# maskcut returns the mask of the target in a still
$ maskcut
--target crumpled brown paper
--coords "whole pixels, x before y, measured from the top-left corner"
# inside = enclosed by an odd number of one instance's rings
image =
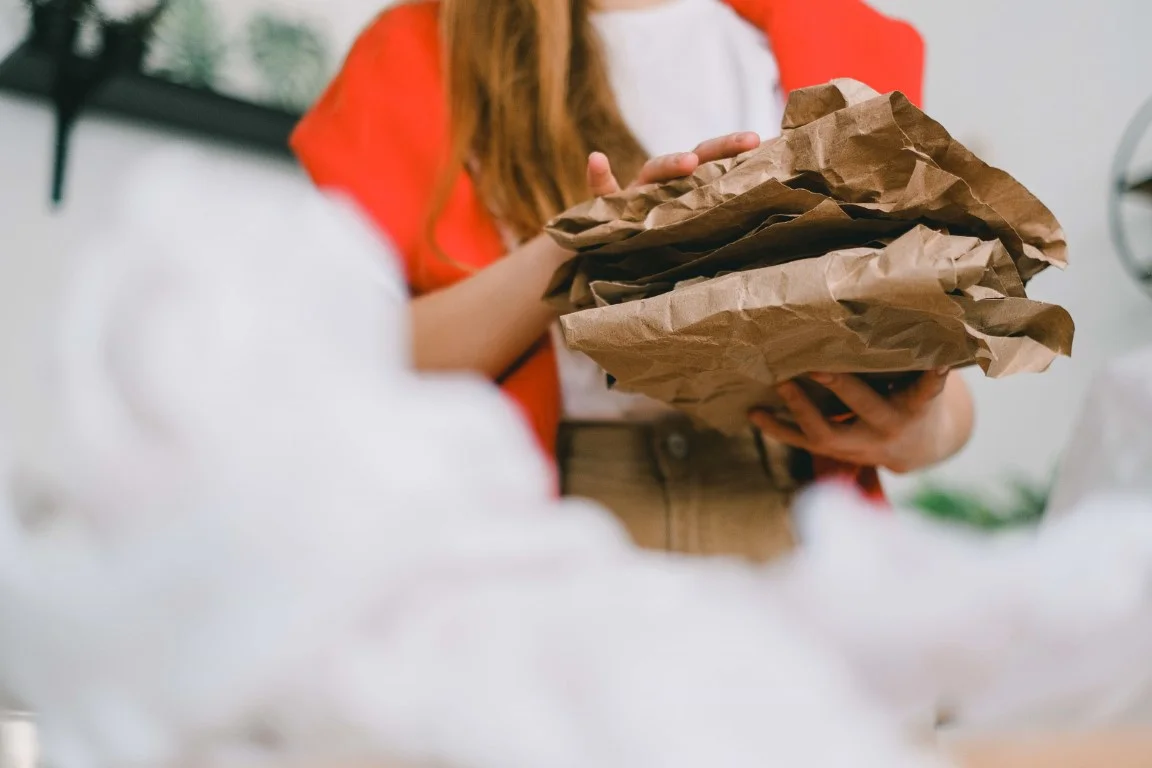
[[[587,285],[593,281],[669,282],[745,267],[750,257],[779,263],[898,234],[921,222],[956,234],[1003,242],[1025,282],[1049,265],[1066,265],[1064,231],[1048,209],[1011,176],[982,162],[898,92],[882,96],[856,81],[841,80],[792,93],[784,116],[783,135],[740,157],[704,164],[692,176],[667,184],[651,185],[592,200],[565,213],[549,224],[548,231],[558,243],[580,253],[554,279],[548,296],[570,308],[586,308],[594,302]]]
[[[774,386],[815,371],[862,374],[878,391],[906,385],[918,371],[978,364],[991,377],[1045,370],[1056,356],[1070,354],[1074,327],[1066,310],[1027,299],[1025,284],[1043,268],[1066,265],[1065,233],[1049,210],[1010,175],[986,165],[899,93],[880,95],[856,81],[844,80],[792,93],[784,116],[782,136],[738,157],[705,164],[689,177],[597,198],[551,221],[547,232],[578,255],[555,275],[548,296],[568,311],[561,321],[567,345],[600,363],[616,387],[662,400],[724,431],[744,431],[749,408],[781,408]],[[831,413],[839,404],[827,391],[808,387]]]
[[[1073,321],[1063,308],[1026,299],[1020,281],[1002,281],[998,271],[1013,264],[1003,243],[943,234],[919,225],[885,247],[838,250],[818,257],[693,282],[657,296],[576,312],[561,318],[565,338],[570,347],[587,354],[615,378],[615,386],[666,402],[719,429],[734,433],[747,429],[746,415],[751,408],[779,406],[775,385],[816,370],[837,373],[892,373],[978,364],[991,377],[1044,370],[1057,355],[1071,353]]]

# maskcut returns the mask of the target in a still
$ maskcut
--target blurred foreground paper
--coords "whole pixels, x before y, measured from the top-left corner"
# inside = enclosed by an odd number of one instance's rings
[[[846,489],[822,488],[800,502],[804,548],[772,568],[635,550],[606,510],[553,496],[550,472],[519,412],[487,381],[420,375],[412,369],[399,267],[365,221],[270,172],[242,173],[196,153],[143,167],[118,215],[84,238],[61,318],[56,416],[61,420],[58,502],[36,525],[26,525],[0,461],[0,695],[36,712],[45,765],[55,768],[384,768],[393,757],[436,768],[690,768],[764,765],[869,768],[941,768],[947,763],[921,742],[921,726],[944,706],[974,728],[1016,723],[1100,724],[1152,692],[1152,515],[1129,499],[1102,500],[1034,536],[988,540],[897,514],[879,514]]]
[[[882,96],[853,80],[793,92],[784,119],[783,136],[739,157],[705,164],[686,179],[631,189],[578,206],[549,224],[549,234],[579,255],[557,273],[548,294],[555,303],[575,311],[561,320],[567,345],[599,362],[619,389],[655,397],[726,431],[743,430],[749,407],[775,404],[774,385],[812,371],[895,374],[978,364],[991,377],[1045,370],[1057,356],[1071,354],[1074,327],[1066,310],[1028,299],[1024,284],[1044,268],[1067,264],[1063,229],[1045,206],[1008,174],[984,164],[899,93]]]
[[[40,768],[39,761],[37,738],[35,723],[31,717],[25,713],[0,710],[0,768]]]
[[[1064,514],[1094,494],[1117,491],[1127,491],[1147,496],[1152,503],[1152,348],[1147,348],[1110,363],[1095,381],[1066,451],[1048,512],[1050,517]]]

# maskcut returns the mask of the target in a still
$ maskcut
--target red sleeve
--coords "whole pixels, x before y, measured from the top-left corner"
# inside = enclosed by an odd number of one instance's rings
[[[922,105],[925,53],[924,40],[910,24],[883,15],[861,0],[727,0],[735,10],[767,34],[780,68],[782,84],[786,91],[822,84],[836,78],[847,77],[861,81],[882,93],[901,91],[915,104]]]
[[[319,187],[342,193],[353,199],[388,237],[405,264],[412,287],[417,294],[449,284],[466,274],[459,265],[485,266],[503,250],[488,214],[477,201],[468,175],[461,172],[444,213],[437,221],[437,241],[451,261],[435,254],[425,233],[432,199],[449,154],[449,125],[440,60],[438,5],[430,1],[401,4],[383,13],[356,41],[340,73],[296,128],[290,145],[305,170]]]
[[[346,195],[356,202],[388,237],[404,263],[413,292],[419,294],[449,285],[504,255],[505,247],[494,221],[476,193],[468,173],[460,172],[443,213],[436,220],[436,241],[448,259],[432,248],[426,226],[432,200],[450,152],[448,115],[441,72],[438,3],[412,2],[394,7],[380,16],[355,44],[340,73],[295,130],[290,143],[303,167],[319,187]],[[505,393],[520,406],[546,451],[552,451],[560,409],[556,364],[550,347],[545,345],[500,382]]]

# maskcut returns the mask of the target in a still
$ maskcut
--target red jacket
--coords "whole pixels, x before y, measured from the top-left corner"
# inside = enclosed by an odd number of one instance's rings
[[[340,74],[294,132],[291,146],[317,186],[339,190],[355,199],[388,237],[405,264],[411,289],[416,295],[450,285],[469,274],[458,265],[479,268],[490,264],[505,254],[504,242],[466,172],[459,176],[447,208],[437,224],[437,239],[456,264],[435,255],[424,235],[424,224],[438,175],[449,153],[449,118],[446,104],[436,1],[398,5],[379,16],[354,45]],[[860,0],[727,0],[732,7],[766,34],[778,63],[782,85],[786,91],[852,76],[881,92],[900,90],[917,104],[921,100],[924,59],[923,41],[913,27],[879,14]],[[559,384],[554,353],[544,338],[536,350],[499,382],[505,393],[519,404],[545,449],[552,453],[561,413]],[[850,471],[868,490],[879,491],[875,470],[849,469],[817,459],[818,474]]]

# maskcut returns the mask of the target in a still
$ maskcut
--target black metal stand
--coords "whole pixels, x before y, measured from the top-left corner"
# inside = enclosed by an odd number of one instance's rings
[[[1134,250],[1123,221],[1123,201],[1131,196],[1138,196],[1152,202],[1152,178],[1133,178],[1130,170],[1133,159],[1142,140],[1152,128],[1152,99],[1144,104],[1127,129],[1121,141],[1114,160],[1112,172],[1113,179],[1109,200],[1109,215],[1112,238],[1118,253],[1128,271],[1143,288],[1152,294],[1152,261],[1140,258]],[[1152,244],[1148,244],[1143,250],[1148,254],[1152,254]]]
[[[289,158],[288,138],[300,115],[252,104],[204,89],[183,86],[139,72],[145,45],[145,25],[109,25],[104,28],[103,49],[98,57],[86,58],[73,53],[79,27],[72,1],[63,2],[38,4],[33,12],[31,28],[28,39],[0,64],[0,90],[48,100],[55,110],[57,124],[52,179],[52,200],[55,205],[63,200],[70,135],[82,111],[90,110],[237,144],[247,148]]]
[[[205,89],[192,88],[138,73],[125,73],[112,77],[90,96],[85,107],[106,114],[150,122],[165,127],[194,133],[284,155],[288,153],[287,140],[300,115],[281,111],[230,98]],[[0,65],[0,89],[29,96],[48,99],[51,93],[52,63],[47,53],[26,42]]]

